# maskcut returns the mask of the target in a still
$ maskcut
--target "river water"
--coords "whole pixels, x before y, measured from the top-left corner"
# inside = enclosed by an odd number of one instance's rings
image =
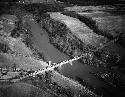
[[[31,26],[31,29],[30,29],[33,35],[33,39],[32,37],[33,42],[36,46],[36,48],[40,50],[40,51],[44,53],[45,57],[45,58],[47,61],[51,61],[55,63],[58,63],[65,60],[67,60],[70,58],[67,55],[61,52],[57,49],[51,44],[50,45],[48,34],[35,20],[28,18],[30,17],[25,17],[25,21]],[[95,71],[99,70],[99,69],[83,64],[79,63],[78,61],[74,61],[72,67],[70,64],[66,64],[61,67],[60,72],[64,75],[70,78],[80,77],[81,78],[85,80],[90,84],[96,87],[103,87],[104,85],[105,84],[101,82],[94,77],[89,74],[90,71],[94,72]]]

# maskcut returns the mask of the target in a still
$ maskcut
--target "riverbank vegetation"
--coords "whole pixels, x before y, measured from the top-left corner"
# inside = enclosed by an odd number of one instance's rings
[[[66,25],[58,21],[54,20],[49,17],[48,17],[44,19],[43,19],[41,23],[43,24],[45,29],[48,31],[50,39],[50,42],[56,47],[60,50],[65,53],[72,58],[73,57],[78,56],[84,53],[88,53],[88,56],[85,58],[78,61],[80,61],[85,64],[88,63],[89,65],[93,65],[97,67],[100,65],[101,65],[101,61],[100,61],[94,56],[95,55],[91,53],[92,48],[93,49],[92,45],[88,45],[84,43],[74,35],[71,32],[66,26]],[[102,61],[103,65],[105,64]]]

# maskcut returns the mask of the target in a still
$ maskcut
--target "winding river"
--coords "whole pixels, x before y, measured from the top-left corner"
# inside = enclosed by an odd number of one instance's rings
[[[51,44],[50,45],[48,34],[33,18],[28,16],[29,17],[25,17],[24,19],[26,23],[31,26],[31,29],[30,29],[33,35],[33,40],[32,38],[34,45],[35,43],[36,48],[40,50],[40,51],[44,53],[45,57],[46,60],[48,61],[52,61],[54,63],[58,63],[65,60],[67,60],[70,58],[67,55],[61,52],[57,49]],[[66,64],[61,67],[60,72],[64,75],[68,77],[73,78],[79,77],[85,80],[90,84],[91,84],[96,87],[103,87],[104,85],[105,84],[101,82],[94,77],[89,74],[90,71],[96,71],[99,69],[86,65],[84,65],[78,62],[79,61],[74,61],[72,67],[70,64]]]

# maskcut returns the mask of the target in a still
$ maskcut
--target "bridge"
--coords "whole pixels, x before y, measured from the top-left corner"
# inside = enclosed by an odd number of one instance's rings
[[[31,74],[18,78],[20,79],[14,79],[10,81],[12,82],[16,82],[28,77],[31,76],[35,77],[35,76],[39,74],[43,74],[48,71],[50,71],[57,67],[61,67],[63,65],[68,64],[68,63],[72,65],[72,62],[80,59],[80,58],[84,58],[84,57],[88,56],[88,53],[84,53],[86,54],[82,54],[81,56],[77,56],[72,59],[71,59],[64,61],[61,62],[57,64],[58,63],[52,63],[52,65],[50,60],[47,67],[43,69],[38,69],[40,70],[33,72],[35,73],[29,73]]]
[[[72,62],[80,59],[81,58],[85,57],[89,54],[86,53],[84,54],[80,55],[82,56],[77,56],[72,59],[71,59],[64,61],[61,62],[57,64],[55,63],[51,64],[51,60],[49,63],[48,67],[41,70],[39,70],[33,73],[32,76],[36,76],[35,75],[44,73],[48,71],[52,70],[57,67],[61,67],[63,65],[68,64],[68,63],[72,65]]]

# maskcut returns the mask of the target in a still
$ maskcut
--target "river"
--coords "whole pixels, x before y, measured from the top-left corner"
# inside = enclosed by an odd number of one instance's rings
[[[67,60],[70,58],[67,55],[61,52],[57,49],[51,44],[50,45],[48,34],[35,20],[31,19],[33,17],[25,17],[24,19],[28,24],[29,25],[31,26],[31,29],[30,29],[33,35],[33,39],[32,37],[33,42],[36,46],[36,48],[40,50],[40,51],[44,53],[45,57],[45,58],[47,61],[51,61],[55,63],[58,63],[65,60]],[[105,84],[98,80],[94,77],[89,74],[90,71],[94,71],[92,72],[99,70],[99,69],[86,65],[84,65],[77,61],[74,61],[72,67],[70,64],[66,64],[61,67],[60,72],[64,75],[70,78],[80,77],[81,78],[87,81],[87,82],[95,87],[103,87]]]

